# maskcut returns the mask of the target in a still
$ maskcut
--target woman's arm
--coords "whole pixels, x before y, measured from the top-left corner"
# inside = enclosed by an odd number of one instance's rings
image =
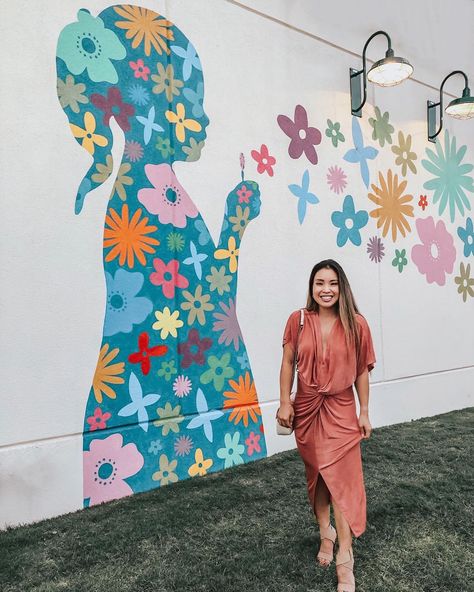
[[[365,439],[369,438],[372,430],[372,427],[369,420],[369,382],[368,369],[366,368],[364,372],[357,377],[355,384],[360,406],[359,425],[362,437]]]
[[[293,406],[290,400],[290,395],[292,384],[294,356],[294,353],[292,345],[288,343],[283,346],[283,353],[280,374],[280,407],[278,411],[278,417],[280,424],[286,427],[291,427],[293,421],[294,413]]]

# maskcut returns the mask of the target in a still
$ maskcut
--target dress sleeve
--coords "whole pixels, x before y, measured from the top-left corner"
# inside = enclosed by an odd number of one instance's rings
[[[359,355],[357,361],[357,377],[361,375],[367,367],[369,373],[374,367],[376,360],[370,329],[365,318],[362,315],[358,316],[360,332],[360,344]]]
[[[284,332],[282,343],[283,346],[288,343],[292,345],[293,351],[295,350],[298,333],[299,323],[299,319],[300,311],[294,311],[288,319]]]

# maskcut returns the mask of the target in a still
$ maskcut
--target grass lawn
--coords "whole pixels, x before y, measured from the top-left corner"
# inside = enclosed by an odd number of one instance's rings
[[[0,533],[0,591],[5,592],[172,592],[241,592],[311,592],[336,592],[335,563],[327,570],[317,567],[314,559],[318,543],[318,532],[307,502],[303,464],[295,450],[199,479],[194,479],[72,514]],[[368,527],[363,536],[354,542],[357,592],[467,592],[473,589],[473,452],[474,412],[473,408],[397,425],[376,429],[368,442],[363,443],[364,472],[368,499]]]

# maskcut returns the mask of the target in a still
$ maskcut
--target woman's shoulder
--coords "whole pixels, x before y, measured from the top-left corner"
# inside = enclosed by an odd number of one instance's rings
[[[295,322],[300,320],[301,310],[303,310],[304,316],[311,315],[309,316],[316,314],[312,311],[309,311],[304,307],[296,309],[292,312],[291,313],[288,318],[288,321],[295,321]]]
[[[365,317],[361,314],[360,313],[356,313],[355,316],[358,323],[360,327],[368,328],[368,323]]]

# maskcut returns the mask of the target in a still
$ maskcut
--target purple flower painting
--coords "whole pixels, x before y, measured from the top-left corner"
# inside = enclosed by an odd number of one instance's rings
[[[294,159],[298,159],[304,153],[312,164],[318,164],[318,157],[315,146],[320,144],[322,136],[320,130],[314,127],[309,126],[307,112],[303,106],[296,105],[294,115],[294,121],[285,115],[278,115],[277,121],[281,129],[291,139],[288,149],[289,156]]]

